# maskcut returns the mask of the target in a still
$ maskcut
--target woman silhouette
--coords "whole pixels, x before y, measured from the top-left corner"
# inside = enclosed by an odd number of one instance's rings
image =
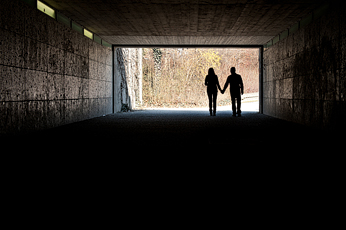
[[[217,88],[221,91],[217,75],[216,76],[213,68],[209,68],[208,73],[208,74],[205,79],[205,84],[207,87],[207,91],[209,102],[209,106],[210,116],[215,116],[216,114],[216,110],[217,92]],[[213,108],[215,110],[212,110],[212,106]]]

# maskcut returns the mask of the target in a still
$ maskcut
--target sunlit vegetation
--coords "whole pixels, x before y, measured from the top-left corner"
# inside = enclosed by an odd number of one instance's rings
[[[145,106],[184,107],[192,107],[207,106],[207,99],[206,88],[204,85],[204,80],[209,68],[214,68],[216,74],[218,75],[220,84],[222,88],[230,72],[231,67],[236,67],[237,73],[242,76],[244,84],[244,93],[251,93],[258,92],[258,49],[218,49],[182,48],[178,49],[164,48],[145,48],[143,51],[143,102]],[[226,105],[230,104],[230,100],[229,91],[223,95],[219,92],[218,105]]]

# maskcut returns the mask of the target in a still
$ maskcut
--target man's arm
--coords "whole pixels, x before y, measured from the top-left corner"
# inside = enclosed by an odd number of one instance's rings
[[[227,78],[226,82],[222,91],[225,92],[226,88],[227,89],[229,82],[229,78]]]
[[[241,93],[243,96],[244,90],[244,88],[242,79],[240,75],[239,74],[240,82]]]

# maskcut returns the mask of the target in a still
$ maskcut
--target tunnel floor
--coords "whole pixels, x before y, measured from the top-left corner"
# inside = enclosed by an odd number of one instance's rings
[[[12,145],[12,149],[23,147],[26,158],[13,153],[15,169],[11,173],[18,171],[20,176],[28,179],[30,186],[43,187],[39,195],[57,191],[57,199],[67,200],[76,203],[76,199],[80,199],[81,204],[90,206],[89,199],[97,196],[97,203],[107,192],[111,194],[104,203],[108,204],[108,198],[120,193],[120,199],[129,196],[126,202],[135,198],[152,200],[150,195],[159,196],[163,186],[176,197],[176,187],[185,193],[186,186],[194,186],[198,183],[197,189],[208,191],[216,188],[218,192],[234,189],[250,197],[255,193],[262,192],[272,197],[277,193],[282,198],[281,192],[286,190],[290,198],[297,196],[305,198],[321,190],[321,183],[327,184],[326,188],[330,188],[331,180],[341,173],[334,173],[334,162],[344,162],[336,159],[331,148],[333,144],[320,137],[321,132],[296,124],[260,114],[256,111],[243,111],[243,117],[232,117],[232,112],[226,109],[219,111],[215,117],[209,116],[208,111],[199,109],[167,110],[146,110],[112,114],[22,136],[20,141],[16,138],[16,144]],[[306,187],[308,192],[301,194]],[[17,162],[22,158],[21,165]],[[258,199],[265,197],[260,195]]]
[[[145,149],[157,152],[165,152],[170,149],[178,150],[199,149],[222,153],[226,152],[235,153],[243,152],[282,153],[289,151],[294,154],[304,151],[312,152],[318,150],[322,147],[328,146],[328,152],[337,142],[330,135],[308,127],[261,114],[256,111],[243,111],[242,117],[233,117],[230,110],[224,108],[219,110],[216,116],[209,116],[209,112],[204,109],[170,109],[140,110],[124,113],[116,113],[34,133],[20,138],[27,140],[33,140],[49,144],[55,148],[63,148],[67,145],[73,146],[77,149],[86,149],[94,147],[104,152],[112,151],[121,153],[135,149]]]

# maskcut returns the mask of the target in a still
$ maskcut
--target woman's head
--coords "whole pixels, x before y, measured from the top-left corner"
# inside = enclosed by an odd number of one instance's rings
[[[213,68],[209,68],[208,73],[208,75],[215,75],[214,69]]]

